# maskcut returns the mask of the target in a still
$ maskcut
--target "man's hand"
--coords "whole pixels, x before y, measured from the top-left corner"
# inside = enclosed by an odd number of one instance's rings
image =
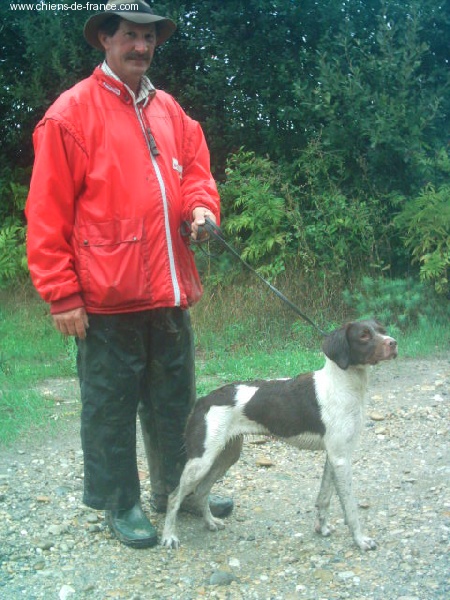
[[[205,224],[205,217],[207,217],[214,223],[216,223],[216,219],[213,213],[209,209],[202,207],[198,207],[193,210],[193,221],[191,227],[191,236],[194,240],[198,240],[200,241],[208,238],[208,234],[205,230],[199,235],[199,228]]]
[[[74,336],[80,339],[86,339],[86,331],[89,326],[87,313],[84,308],[78,308],[66,312],[55,314],[53,316],[53,321],[55,326],[63,335],[70,336]]]

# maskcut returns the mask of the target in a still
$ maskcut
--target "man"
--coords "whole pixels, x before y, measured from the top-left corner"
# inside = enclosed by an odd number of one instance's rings
[[[121,12],[121,0],[109,0],[104,11],[93,16],[85,23],[84,36],[91,45],[105,51],[105,60],[91,75],[60,96],[37,125],[34,135],[35,161],[26,210],[28,221],[28,258],[32,280],[43,299],[49,303],[56,328],[64,335],[75,336],[78,346],[77,365],[82,398],[81,435],[84,458],[84,503],[95,509],[106,510],[106,520],[113,534],[123,543],[136,548],[152,547],[157,541],[156,531],[141,508],[136,456],[136,418],[138,407],[150,470],[154,509],[164,511],[168,495],[177,485],[185,460],[182,434],[195,394],[193,340],[188,308],[201,297],[202,290],[192,253],[180,229],[185,220],[191,223],[192,237],[196,238],[206,216],[215,221],[219,218],[219,196],[209,168],[209,154],[200,125],[188,117],[172,97],[154,88],[145,74],[151,63],[156,46],[168,40],[177,26],[169,19],[154,14],[144,0],[134,0],[135,12]],[[217,515],[228,515],[234,507],[230,499],[211,498],[211,510]]]

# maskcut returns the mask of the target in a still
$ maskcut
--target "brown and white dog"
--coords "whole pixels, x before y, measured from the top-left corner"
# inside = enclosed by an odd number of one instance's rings
[[[328,523],[328,511],[334,487],[337,492],[348,525],[355,542],[363,551],[376,548],[376,542],[362,533],[352,487],[351,456],[363,426],[365,397],[368,379],[368,366],[397,357],[397,341],[388,336],[384,328],[378,321],[372,319],[349,323],[329,334],[322,345],[326,360],[323,369],[285,380],[260,380],[251,382],[230,384],[214,391],[197,402],[187,423],[186,438],[187,461],[178,486],[170,496],[161,544],[170,548],[178,548],[180,543],[176,533],[176,521],[181,502],[188,494],[194,494],[195,503],[201,508],[206,526],[213,531],[224,527],[223,521],[212,516],[209,507],[208,497],[211,487],[239,458],[244,435],[260,434],[272,436],[300,449],[326,450],[326,459],[321,485],[316,504],[317,510],[316,531],[324,536],[329,536],[333,529]]]

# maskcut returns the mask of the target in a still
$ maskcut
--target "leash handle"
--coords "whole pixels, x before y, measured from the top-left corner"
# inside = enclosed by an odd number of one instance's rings
[[[186,238],[190,238],[189,243],[201,246],[200,245],[210,240],[210,231],[209,231],[206,223],[203,225],[198,226],[198,233],[202,233],[205,230],[208,234],[208,238],[194,239],[191,237],[192,231],[191,223],[188,220],[182,221],[180,228],[180,233],[182,237]],[[206,219],[212,224],[210,225],[215,225],[207,216]]]
[[[250,271],[256,275],[263,283],[269,287],[271,291],[294,311],[295,313],[312,326],[324,337],[329,335],[323,330],[282,293],[265,279],[252,267],[243,259],[240,255],[224,238],[221,229],[212,220],[205,216],[205,225],[202,227],[208,232],[209,236],[217,240],[232,254]]]

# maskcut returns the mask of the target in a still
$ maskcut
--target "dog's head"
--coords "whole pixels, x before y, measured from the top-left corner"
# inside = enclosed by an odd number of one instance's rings
[[[374,318],[360,321],[351,322],[332,332],[325,339],[322,348],[326,356],[344,370],[350,366],[365,365],[374,365],[381,361],[397,358],[398,347],[395,339],[387,335],[384,326]]]

